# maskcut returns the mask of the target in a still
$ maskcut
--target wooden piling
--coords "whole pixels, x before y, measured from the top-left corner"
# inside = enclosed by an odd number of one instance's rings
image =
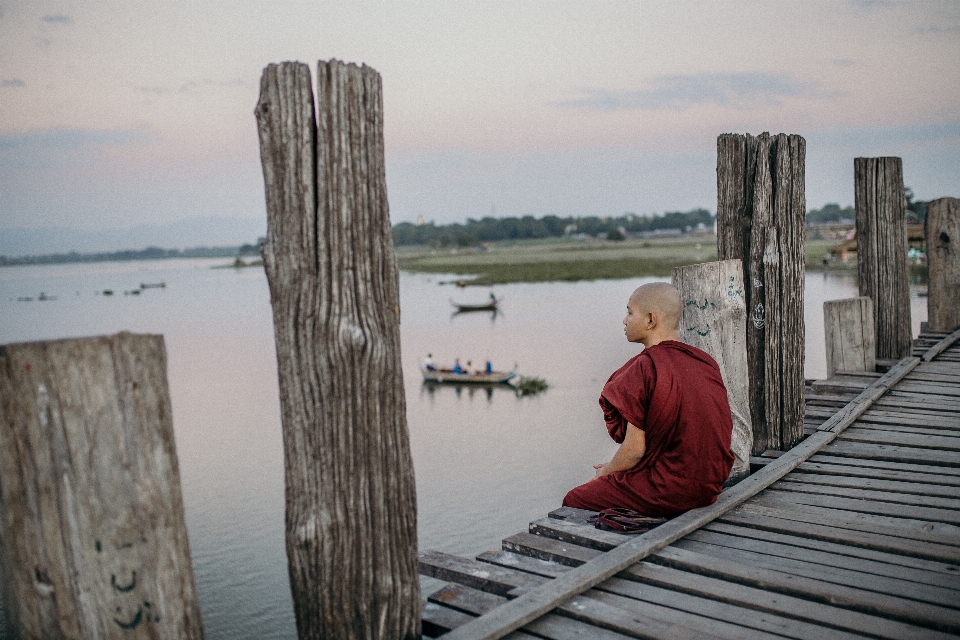
[[[876,372],[876,362],[875,335],[873,304],[871,298],[865,296],[849,299],[826,301],[823,306],[827,370],[827,378],[831,377],[837,371],[859,371]]]
[[[910,313],[905,209],[906,205],[902,173],[902,160],[896,157],[854,158],[857,254],[860,295],[873,299],[876,334],[876,357],[882,359],[900,359],[910,355],[912,334]]]
[[[707,352],[717,361],[725,384],[733,420],[733,431],[731,447],[735,460],[730,476],[733,482],[749,475],[753,433],[750,419],[748,370],[746,344],[747,313],[741,260],[723,261],[673,268],[671,281],[680,292],[683,309],[680,324],[680,333],[683,341]]]
[[[114,336],[7,345],[0,350],[0,569],[7,626],[13,638],[204,638],[187,536],[167,384],[163,336],[120,334]]]
[[[926,225],[927,251],[929,271],[929,280],[927,304],[929,329],[933,331],[952,331],[960,327],[960,198],[940,198],[929,203],[927,211]]]
[[[801,136],[763,133],[759,136],[724,134],[718,137],[717,183],[718,187],[717,228],[719,260],[741,259],[743,263],[746,303],[749,314],[747,329],[747,353],[750,388],[750,407],[753,430],[753,451],[758,454],[768,449],[788,449],[803,438],[804,398],[804,317],[803,313],[805,194],[804,187],[805,141]]]
[[[263,72],[257,114],[269,225],[263,253],[271,293],[279,374],[286,475],[286,535],[290,579],[299,638],[415,638],[420,632],[415,486],[407,428],[400,356],[398,278],[389,220],[384,168],[381,79],[375,70],[335,61],[318,63],[318,117],[315,123],[309,68],[301,63],[270,64]]]

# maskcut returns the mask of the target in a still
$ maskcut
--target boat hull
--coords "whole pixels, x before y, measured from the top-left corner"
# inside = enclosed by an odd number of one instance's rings
[[[445,384],[505,384],[515,377],[516,371],[505,372],[479,373],[475,374],[463,373],[455,373],[449,370],[439,370],[431,371],[424,369],[421,365],[421,372],[425,382],[429,382]]]

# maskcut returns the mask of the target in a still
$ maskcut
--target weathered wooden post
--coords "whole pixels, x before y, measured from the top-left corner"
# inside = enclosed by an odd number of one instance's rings
[[[831,376],[837,371],[864,371],[875,372],[876,366],[875,333],[873,303],[869,297],[864,296],[850,299],[827,301],[823,305],[827,372],[827,377]]]
[[[742,259],[748,315],[747,352],[750,387],[750,407],[753,430],[753,451],[758,454],[768,449],[787,449],[803,438],[804,396],[804,325],[803,302],[804,287],[805,163],[805,140],[797,135],[763,133],[759,136],[724,134],[718,137],[717,183],[718,187],[717,225],[719,260]]]
[[[876,333],[876,357],[882,359],[900,359],[911,355],[911,316],[910,311],[905,208],[906,202],[903,183],[901,158],[896,157],[854,158],[857,255],[860,295],[873,299]]]
[[[680,292],[683,309],[680,326],[682,341],[705,351],[715,359],[720,367],[733,417],[733,434],[731,446],[735,460],[730,476],[730,481],[737,481],[749,474],[753,435],[750,417],[746,335],[747,316],[741,260],[723,261],[673,268],[672,281]]]
[[[300,63],[271,64],[263,71],[257,114],[269,226],[263,252],[271,294],[279,375],[286,476],[286,547],[299,638],[415,638],[420,632],[415,483],[407,429],[400,355],[398,278],[389,220],[384,168],[381,81],[376,70],[335,61],[318,63],[318,118],[315,122],[309,67]]]
[[[930,329],[936,331],[952,331],[960,327],[960,198],[940,198],[929,203],[926,222],[929,275],[928,298],[928,321]]]
[[[166,376],[166,361],[163,336],[120,334],[114,336],[6,345],[0,348],[0,571],[6,619],[13,638],[204,638],[187,536]]]

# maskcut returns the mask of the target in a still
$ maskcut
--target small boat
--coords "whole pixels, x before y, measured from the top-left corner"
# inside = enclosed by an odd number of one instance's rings
[[[162,281],[158,283],[141,283],[140,286],[141,289],[160,288],[166,288],[166,284],[165,281]]]
[[[456,373],[450,368],[441,368],[432,370],[428,370],[421,362],[419,366],[425,382],[447,383],[462,384],[466,383],[473,384],[493,384],[508,383],[516,374],[516,369],[509,372],[476,373],[472,374],[464,372]]]
[[[480,311],[497,311],[499,303],[503,301],[503,297],[497,298],[491,294],[490,300],[487,302],[476,304],[461,304],[450,300],[451,304],[455,307],[457,313]]]

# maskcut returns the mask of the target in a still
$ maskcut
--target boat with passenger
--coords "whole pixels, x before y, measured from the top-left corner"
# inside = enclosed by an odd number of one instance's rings
[[[461,384],[494,384],[509,383],[516,375],[517,371],[516,367],[511,371],[487,371],[469,372],[462,369],[458,370],[454,367],[446,368],[432,367],[421,361],[418,365],[423,376],[425,382]]]

